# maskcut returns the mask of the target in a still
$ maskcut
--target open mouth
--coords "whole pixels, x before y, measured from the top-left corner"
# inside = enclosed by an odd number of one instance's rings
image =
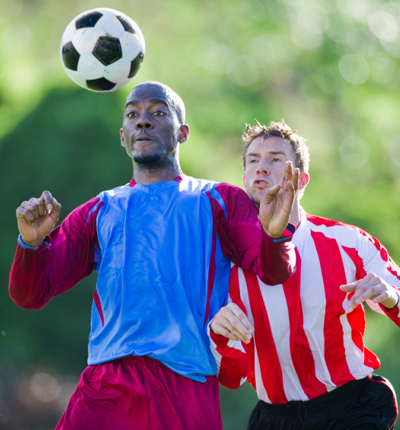
[[[258,179],[254,181],[254,185],[257,186],[266,186],[271,185],[266,180],[262,179]]]

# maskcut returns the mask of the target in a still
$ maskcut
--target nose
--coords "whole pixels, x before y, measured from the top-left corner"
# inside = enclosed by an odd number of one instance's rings
[[[261,174],[268,175],[269,173],[269,169],[267,161],[261,158],[257,165],[257,174]]]
[[[152,123],[150,118],[149,117],[146,113],[142,113],[138,119],[138,120],[136,123],[136,128],[139,129],[145,128],[149,129],[153,128],[153,123]]]

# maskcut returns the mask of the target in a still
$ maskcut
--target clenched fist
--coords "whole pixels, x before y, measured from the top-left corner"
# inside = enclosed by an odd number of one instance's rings
[[[27,245],[34,247],[40,246],[42,243],[44,238],[51,232],[58,220],[61,210],[61,206],[49,191],[44,191],[40,198],[32,198],[28,201],[24,201],[21,206],[17,208],[16,213],[19,231],[21,235],[23,242]]]

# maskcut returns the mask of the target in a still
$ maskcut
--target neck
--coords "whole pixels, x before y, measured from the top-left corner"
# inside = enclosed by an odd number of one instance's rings
[[[150,165],[142,166],[135,163],[133,165],[133,178],[136,183],[140,183],[146,185],[159,182],[164,182],[169,181],[174,179],[182,173],[179,163],[175,159],[174,162],[163,166],[157,165]]]
[[[296,196],[293,205],[293,207],[288,221],[296,227],[300,224],[300,209],[299,198],[297,194]]]

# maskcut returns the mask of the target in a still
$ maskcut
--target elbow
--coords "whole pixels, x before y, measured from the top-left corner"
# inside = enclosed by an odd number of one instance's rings
[[[280,285],[288,281],[290,277],[292,277],[296,271],[296,253],[294,248],[291,245],[287,247],[287,255],[280,255],[275,257],[270,260],[270,267],[268,271],[263,273],[263,277],[259,277],[265,284],[273,286],[276,285]]]
[[[10,285],[9,290],[9,294],[12,301],[19,307],[26,309],[40,309],[44,307],[45,303],[43,300],[38,300],[30,294],[27,294],[25,288],[18,288]]]
[[[240,387],[242,379],[244,375],[242,373],[238,368],[234,368],[230,365],[229,368],[220,369],[218,376],[218,380],[220,385],[226,388],[233,390],[237,389]],[[247,365],[246,368],[247,370]]]
[[[294,274],[295,270],[295,267],[289,264],[288,265],[284,267],[283,266],[281,271],[275,274],[277,275],[273,276],[268,276],[269,279],[268,282],[262,281],[264,282],[268,285],[274,286],[276,285],[280,285],[288,281],[290,277]]]
[[[240,380],[238,381],[226,378],[220,378],[219,376],[218,380],[220,385],[224,387],[225,388],[232,390],[238,389],[240,386]]]

